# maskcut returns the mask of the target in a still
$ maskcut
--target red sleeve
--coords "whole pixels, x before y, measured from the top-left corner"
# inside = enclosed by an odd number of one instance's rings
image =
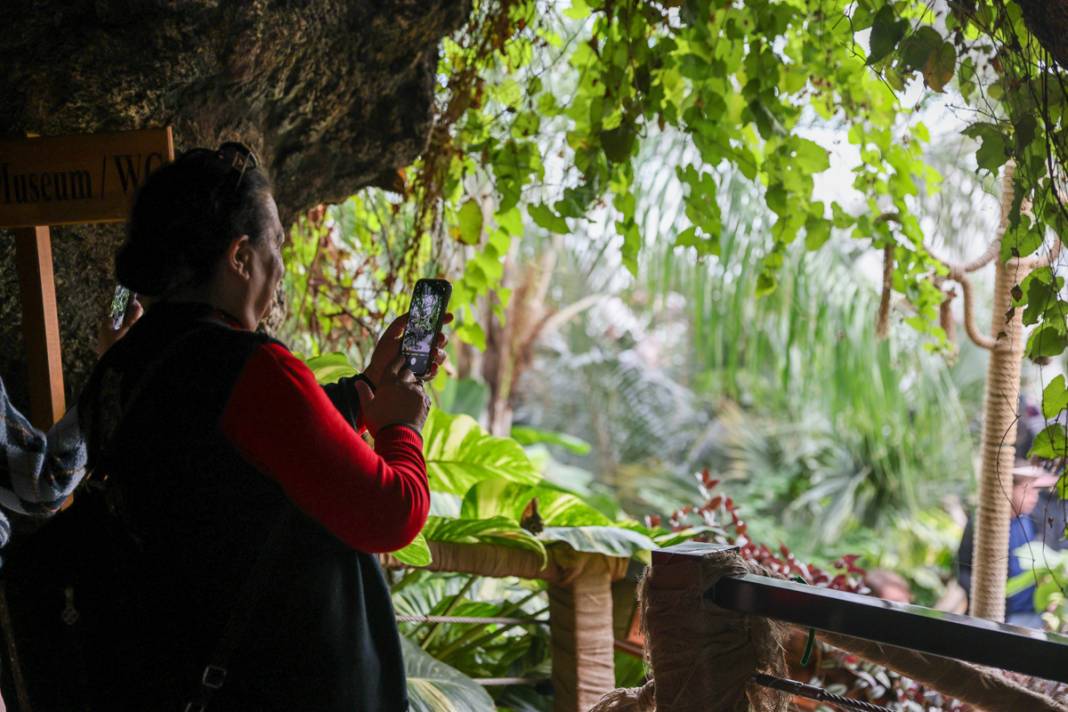
[[[408,544],[420,531],[428,514],[430,498],[420,435],[404,425],[380,429],[373,451],[343,419],[307,367],[281,345],[268,343],[254,353],[244,367],[225,407],[220,426],[224,434],[245,458],[278,483],[295,505],[352,548],[369,553],[394,551]]]

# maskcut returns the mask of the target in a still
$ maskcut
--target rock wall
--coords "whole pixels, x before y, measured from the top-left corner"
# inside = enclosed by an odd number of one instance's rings
[[[316,203],[341,199],[370,184],[387,183],[424,148],[433,121],[433,87],[440,39],[460,26],[470,11],[470,0],[66,0],[5,0],[0,8],[0,135],[85,133],[173,125],[177,150],[239,139],[256,150],[272,178],[283,222]],[[77,394],[94,360],[92,345],[96,319],[105,312],[113,289],[112,254],[123,233],[120,225],[99,225],[52,229],[67,392]],[[28,403],[12,234],[0,230],[0,375],[21,407]]]

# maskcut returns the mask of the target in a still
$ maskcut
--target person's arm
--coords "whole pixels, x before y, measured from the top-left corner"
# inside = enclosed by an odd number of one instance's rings
[[[351,548],[371,553],[394,551],[408,544],[418,534],[427,517],[430,497],[420,434],[405,426],[385,427],[375,433],[374,450],[365,443],[333,405],[308,368],[281,345],[269,344],[260,347],[248,360],[232,392],[220,422],[223,433],[247,460],[277,482],[295,505]]]
[[[3,386],[0,382],[0,485],[0,506],[10,514],[40,518],[55,513],[84,477],[86,465],[86,447],[79,425],[77,410],[73,407],[46,433],[33,427],[27,418],[12,405]]]

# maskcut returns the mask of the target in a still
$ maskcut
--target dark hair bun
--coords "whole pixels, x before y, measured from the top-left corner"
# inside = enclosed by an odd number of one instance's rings
[[[255,242],[260,235],[259,214],[260,195],[269,194],[269,184],[265,174],[258,168],[248,169],[239,176],[211,152],[197,149],[188,153],[153,173],[137,193],[127,227],[127,237],[116,256],[116,274],[120,283],[137,293],[156,298],[178,287],[200,284],[210,279],[214,267],[234,238],[247,233]]]

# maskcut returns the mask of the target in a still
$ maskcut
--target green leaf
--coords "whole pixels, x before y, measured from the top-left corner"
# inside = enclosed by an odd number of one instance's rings
[[[470,488],[464,496],[459,517],[465,519],[486,519],[494,517],[508,517],[515,525],[520,522],[523,511],[534,496],[535,486],[501,480],[491,479],[477,483]]]
[[[478,519],[462,518],[457,519],[434,516],[429,516],[423,532],[428,541],[433,541],[464,544],[490,544],[529,551],[539,555],[543,567],[547,562],[547,556],[543,543],[532,534],[519,526],[513,519],[503,516]]]
[[[474,246],[480,242],[483,224],[483,214],[480,204],[472,199],[467,199],[460,208],[458,216],[458,235],[461,242]]]
[[[815,250],[820,248],[829,239],[831,232],[831,224],[828,220],[818,217],[810,215],[806,220],[805,226],[806,230],[806,238],[805,242],[807,250]]]
[[[425,456],[431,490],[463,495],[476,482],[493,478],[533,485],[540,480],[540,475],[520,445],[512,439],[493,437],[483,430],[474,419],[466,415],[450,415],[438,409],[432,409],[423,430]]]
[[[318,383],[323,384],[335,383],[340,379],[357,374],[356,368],[352,366],[345,354],[340,352],[333,352],[306,359],[305,363],[315,376]]]
[[[553,212],[552,209],[543,203],[532,204],[527,207],[528,213],[533,221],[541,227],[552,232],[560,234],[568,234],[570,230],[565,219]]]
[[[1054,424],[1045,428],[1035,437],[1028,457],[1054,460],[1068,455],[1068,439],[1065,434],[1065,426],[1058,424]]]
[[[567,543],[574,550],[587,553],[597,553],[619,557],[631,557],[656,548],[655,544],[649,537],[637,532],[613,526],[579,526],[577,527],[547,527],[538,535],[542,541]]]
[[[956,50],[953,44],[946,41],[930,54],[923,68],[923,74],[926,84],[936,92],[942,92],[953,76],[956,65]]]
[[[1006,596],[1012,596],[1035,585],[1035,574],[1030,570],[1026,570],[1009,579],[1006,583],[1005,592]]]
[[[802,138],[795,138],[794,155],[796,164],[803,172],[814,174],[828,169],[830,164],[828,151],[818,144],[810,140]]]
[[[612,521],[603,514],[574,494],[546,486],[537,488],[538,513],[545,527],[579,527],[598,526],[611,527]]]
[[[432,555],[428,545],[424,536],[420,533],[410,544],[392,554],[397,559],[408,566],[421,567],[426,566],[432,563]]]
[[[571,435],[564,433],[542,430],[527,426],[513,426],[511,430],[511,437],[524,446],[539,444],[548,444],[560,446],[577,455],[587,455],[591,450],[591,445],[586,441]]]
[[[911,71],[924,68],[931,54],[943,45],[943,38],[937,31],[928,26],[924,26],[901,42],[900,49],[900,63],[902,70]]]
[[[872,65],[880,61],[892,52],[904,35],[908,27],[907,21],[903,19],[896,19],[891,3],[886,3],[874,17],[870,39],[870,50],[866,65]]]
[[[481,685],[454,668],[438,660],[405,637],[401,636],[402,655],[404,660],[409,699],[412,712],[497,712],[494,701]]]
[[[976,156],[979,168],[995,173],[998,169],[1008,158],[1008,151],[1009,141],[998,125],[980,122],[969,126],[961,132],[965,135],[980,140],[981,144]]]
[[[1065,378],[1063,374],[1059,374],[1043,389],[1042,404],[1043,415],[1047,419],[1051,419],[1055,417],[1068,406],[1068,388],[1066,388]]]
[[[630,159],[636,140],[636,134],[632,126],[624,124],[616,128],[600,132],[601,145],[607,159],[614,163],[623,163]]]
[[[1034,359],[1059,355],[1068,345],[1068,336],[1055,326],[1050,324],[1046,324],[1033,331],[1028,341],[1026,353],[1029,358]]]

